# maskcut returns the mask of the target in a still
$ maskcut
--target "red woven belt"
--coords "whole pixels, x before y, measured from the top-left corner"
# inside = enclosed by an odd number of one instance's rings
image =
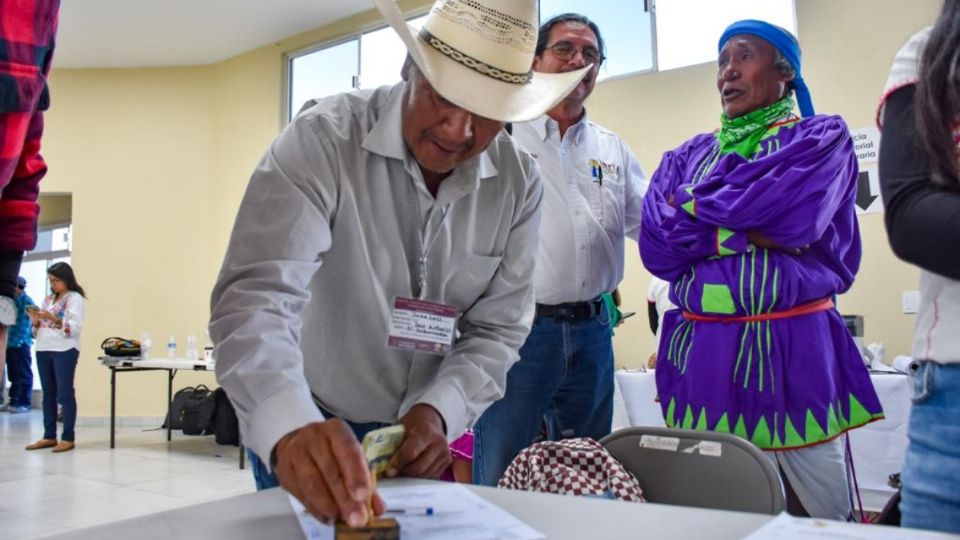
[[[834,304],[831,298],[826,298],[797,306],[787,310],[747,316],[713,316],[697,314],[687,311],[682,311],[682,316],[687,320],[702,322],[717,322],[728,323],[757,322],[789,318],[832,309]]]

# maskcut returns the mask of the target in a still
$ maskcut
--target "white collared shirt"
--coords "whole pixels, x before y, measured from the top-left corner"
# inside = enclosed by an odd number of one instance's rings
[[[542,191],[538,166],[504,131],[482,153],[462,164],[441,184],[435,199],[427,190],[418,165],[405,146],[401,133],[402,83],[395,86],[325,98],[299,114],[270,147],[253,174],[240,207],[223,266],[213,293],[210,333],[216,345],[217,377],[235,403],[245,443],[265,459],[283,434],[323,418],[310,395],[335,415],[354,422],[394,422],[416,403],[430,404],[442,414],[450,440],[460,436],[505,389],[506,375],[530,329],[533,316],[533,276]],[[426,300],[452,305],[459,312],[457,340],[446,356],[399,351],[386,346],[393,299],[415,295],[419,268],[418,226],[438,235],[428,259]]]
[[[569,128],[561,141],[557,122],[545,115],[533,121],[515,125],[513,135],[537,160],[543,176],[544,197],[540,244],[535,273],[535,295],[537,303],[556,304],[590,300],[617,287],[624,275],[624,237],[637,241],[641,219],[642,200],[647,188],[648,181],[635,156],[617,135],[587,120],[585,113],[580,121]]]

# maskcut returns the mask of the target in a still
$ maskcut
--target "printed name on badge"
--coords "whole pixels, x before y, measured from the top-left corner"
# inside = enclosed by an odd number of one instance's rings
[[[456,330],[457,311],[453,306],[410,298],[396,297],[391,315],[388,342],[388,347],[404,350],[437,354],[446,354],[451,348]]]

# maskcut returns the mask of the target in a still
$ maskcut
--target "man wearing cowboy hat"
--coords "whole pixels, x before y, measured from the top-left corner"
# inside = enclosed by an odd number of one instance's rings
[[[476,447],[473,478],[478,484],[495,485],[514,457],[537,438],[546,415],[548,437],[553,440],[569,437],[590,437],[598,440],[611,431],[614,382],[614,364],[610,316],[600,296],[615,289],[623,277],[625,238],[636,240],[641,218],[642,199],[648,182],[635,156],[617,135],[589,120],[584,103],[591,94],[604,57],[604,43],[597,25],[582,14],[564,13],[541,24],[533,69],[537,74],[569,72],[589,67],[587,74],[564,100],[536,120],[514,125],[513,135],[523,148],[534,154],[542,171],[544,188],[540,243],[534,275],[536,314],[532,330],[520,351],[521,361],[509,371],[506,396],[488,409],[475,427]]]
[[[276,139],[254,172],[240,208],[223,266],[212,296],[210,333],[216,344],[217,377],[236,406],[244,441],[255,454],[253,467],[259,488],[282,485],[318,517],[362,525],[371,488],[357,438],[371,429],[398,422],[406,426],[406,438],[389,466],[388,475],[436,476],[451,462],[447,445],[471,426],[488,405],[503,395],[507,372],[516,359],[533,317],[532,278],[542,192],[537,165],[502,129],[504,123],[531,120],[553,106],[575,86],[585,71],[551,75],[530,72],[536,41],[537,5],[534,0],[438,0],[420,32],[414,35],[391,0],[374,2],[409,50],[400,85],[325,98],[302,112]],[[374,512],[383,512],[382,502],[374,495]]]

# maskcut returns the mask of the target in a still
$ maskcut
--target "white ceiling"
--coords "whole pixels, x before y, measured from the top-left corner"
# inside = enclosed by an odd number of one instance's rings
[[[215,63],[242,53],[368,10],[374,7],[369,0],[62,0],[54,62],[54,68],[129,67],[143,67],[197,65]]]

